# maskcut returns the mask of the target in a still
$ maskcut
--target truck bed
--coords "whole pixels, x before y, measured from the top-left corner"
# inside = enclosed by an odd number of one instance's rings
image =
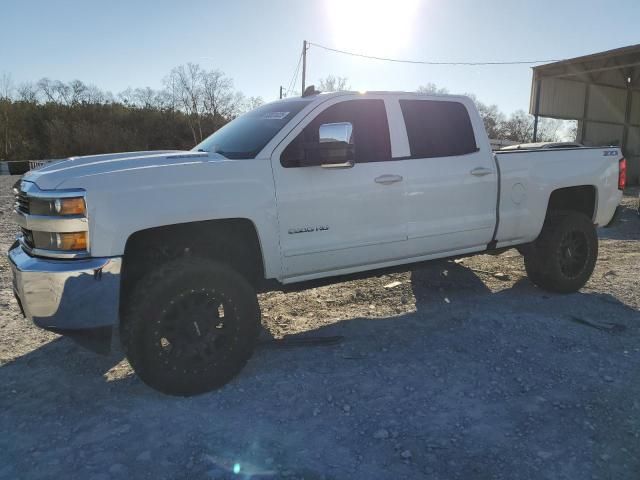
[[[577,147],[579,148],[518,150],[494,152],[500,175],[499,208],[498,223],[496,236],[497,248],[531,242],[539,235],[543,225],[551,193],[559,189],[582,186],[593,189],[596,201],[592,218],[595,225],[606,225],[613,216],[622,196],[622,192],[617,189],[619,160],[623,157],[619,147]]]

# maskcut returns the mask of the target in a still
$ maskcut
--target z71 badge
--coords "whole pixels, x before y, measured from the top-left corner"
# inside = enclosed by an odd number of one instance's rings
[[[288,230],[289,235],[290,234],[307,233],[329,230],[329,226],[320,226],[312,227],[314,226],[310,226],[308,227],[292,228]]]

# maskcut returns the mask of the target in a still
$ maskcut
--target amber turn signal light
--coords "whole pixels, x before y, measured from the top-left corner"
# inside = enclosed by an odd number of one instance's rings
[[[58,215],[86,215],[86,207],[85,203],[84,198],[80,197],[74,197],[72,198],[59,198],[54,200],[53,204],[55,211]]]
[[[86,232],[75,232],[73,233],[55,233],[51,235],[55,237],[55,246],[57,250],[87,250],[87,236]],[[54,243],[52,240],[52,244]]]

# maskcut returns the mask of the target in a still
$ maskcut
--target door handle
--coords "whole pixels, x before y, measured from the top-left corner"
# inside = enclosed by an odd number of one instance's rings
[[[482,176],[488,175],[493,173],[493,170],[489,168],[482,167],[478,167],[473,169],[470,173],[475,176],[481,177]]]
[[[387,174],[375,178],[375,182],[380,184],[387,185],[388,185],[399,182],[403,180],[403,177],[399,175],[393,175]]]

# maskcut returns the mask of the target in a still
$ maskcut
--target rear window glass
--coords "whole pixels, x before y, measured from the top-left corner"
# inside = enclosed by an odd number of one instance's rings
[[[472,126],[467,110],[464,105],[458,102],[425,100],[399,100],[406,127],[411,153],[411,158],[426,158],[456,156],[463,155],[477,151],[477,146]]]

